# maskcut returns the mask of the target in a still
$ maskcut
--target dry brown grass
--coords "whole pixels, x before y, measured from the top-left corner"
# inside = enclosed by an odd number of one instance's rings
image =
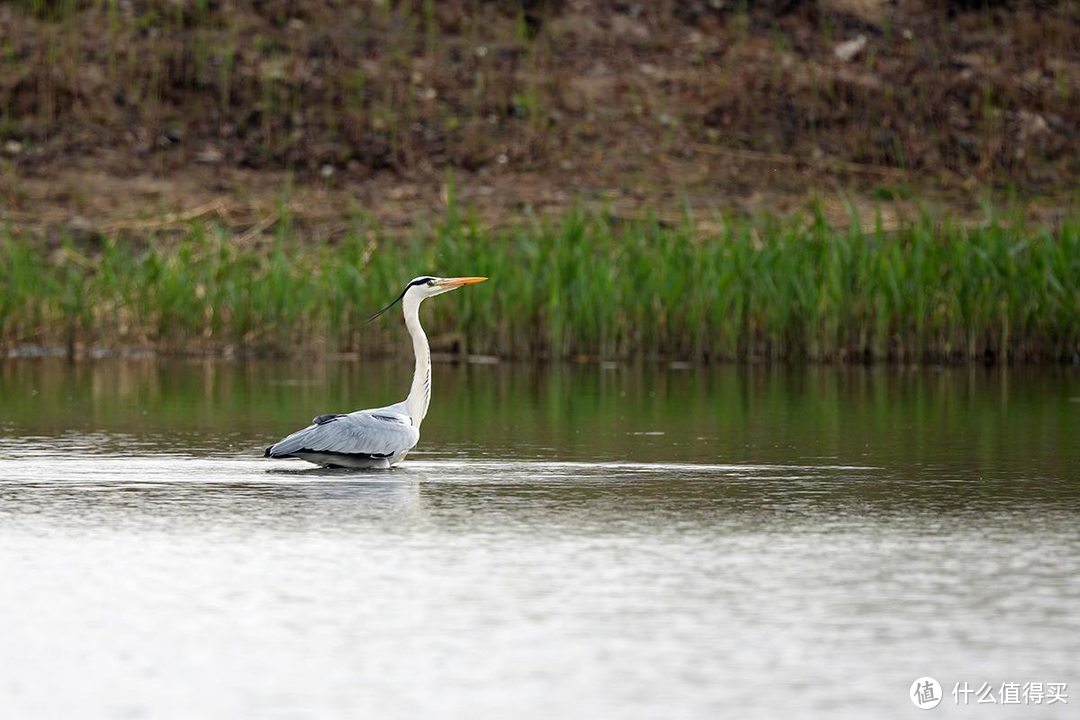
[[[970,4],[863,0],[764,3],[460,1],[375,2],[208,0],[25,0],[0,6],[0,153],[4,154],[0,185],[6,216],[86,215],[99,225],[150,213],[183,212],[222,196],[232,204],[249,202],[244,186],[280,188],[282,171],[295,172],[295,182],[335,196],[328,205],[397,203],[401,222],[437,202],[448,169],[497,219],[528,207],[564,206],[583,194],[627,212],[796,207],[823,189],[888,200],[940,197],[963,208],[987,193],[1013,193],[1054,205],[1073,194],[1080,179],[1080,10],[1070,2]],[[104,201],[86,179],[101,175],[122,185],[134,177],[169,178],[176,190],[152,202]],[[848,63],[835,58],[834,47],[862,33],[866,47]],[[57,195],[54,180],[75,175],[73,192]],[[251,202],[272,206],[275,188]]]

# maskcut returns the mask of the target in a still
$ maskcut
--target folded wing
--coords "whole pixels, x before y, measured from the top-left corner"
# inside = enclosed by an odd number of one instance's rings
[[[387,457],[406,452],[415,446],[419,438],[419,430],[413,426],[410,416],[384,411],[360,411],[348,414],[316,416],[311,425],[288,436],[265,450],[266,457],[289,457],[302,452],[320,452],[372,457]]]

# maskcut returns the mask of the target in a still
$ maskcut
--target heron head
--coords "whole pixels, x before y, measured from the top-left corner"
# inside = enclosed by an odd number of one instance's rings
[[[414,297],[419,301],[454,290],[463,286],[487,281],[487,277],[463,277],[443,278],[431,276],[420,276],[410,281],[398,297],[388,305],[370,317],[369,321],[376,319],[404,298],[409,297]]]

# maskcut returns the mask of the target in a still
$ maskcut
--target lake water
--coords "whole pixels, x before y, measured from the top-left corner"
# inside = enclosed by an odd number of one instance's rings
[[[327,362],[308,364],[118,361],[75,364],[47,360],[0,363],[0,718],[925,718],[909,699],[910,685],[922,675],[938,679],[945,697],[930,717],[1011,718],[1076,717],[1080,683],[1080,372],[1066,369],[713,368],[481,365],[436,365],[432,406],[418,450],[394,472],[351,473],[262,458],[260,449],[318,414],[393,403],[408,389],[408,368],[392,363]],[[956,703],[953,687],[989,685],[1000,704],[1003,683],[1068,683],[1069,703],[998,705]]]

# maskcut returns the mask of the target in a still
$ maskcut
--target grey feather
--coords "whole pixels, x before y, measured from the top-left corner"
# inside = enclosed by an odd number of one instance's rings
[[[376,411],[360,411],[348,414],[318,416],[313,424],[288,436],[266,450],[266,455],[270,457],[288,457],[302,451],[380,457],[389,457],[407,452],[418,443],[419,433],[409,416],[381,408]]]

